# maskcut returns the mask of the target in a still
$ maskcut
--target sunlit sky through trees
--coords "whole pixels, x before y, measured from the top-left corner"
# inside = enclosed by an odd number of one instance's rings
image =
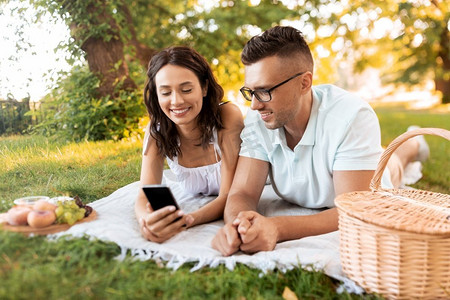
[[[54,50],[60,42],[68,40],[69,36],[69,32],[65,24],[61,22],[56,22],[44,16],[43,22],[35,23],[34,20],[36,12],[32,9],[28,10],[25,16],[26,20],[18,19],[14,12],[11,16],[11,10],[26,5],[22,2],[16,1],[12,1],[0,5],[0,40],[2,45],[0,52],[0,98],[7,98],[9,93],[16,99],[21,99],[30,95],[32,101],[37,101],[48,92],[47,86],[51,84],[50,78],[55,77],[57,72],[62,71],[69,71],[71,68],[65,60],[65,52]],[[22,40],[17,31],[23,31]]]
[[[70,71],[71,67],[64,58],[69,55],[62,50],[54,51],[59,43],[69,41],[69,30],[64,23],[44,15],[40,22],[34,22],[36,11],[29,7],[24,18],[18,18],[13,10],[21,6],[26,7],[25,2],[17,1],[10,1],[0,4],[0,41],[1,45],[0,52],[0,99],[5,99],[10,95],[16,99],[21,99],[30,95],[32,101],[37,101],[43,97],[55,83],[51,80],[57,79],[57,73],[61,71]],[[374,20],[377,15],[361,14],[356,18],[349,15],[344,21],[350,29],[357,26],[363,29],[360,34],[375,39],[388,35],[395,36],[401,30],[400,25],[387,18],[381,18],[375,21],[372,31],[364,27],[365,21]],[[294,21],[283,21],[280,25],[288,25],[301,29],[309,42],[331,35],[333,30],[330,26],[322,25],[315,31],[313,25],[308,23],[307,14]],[[327,15],[342,10],[341,4],[334,3],[321,8],[317,13]],[[209,10],[216,6],[220,5],[218,1],[199,0],[199,10]],[[316,60],[330,56],[330,50],[325,47],[318,45],[315,49]],[[337,38],[330,47],[335,53],[345,47],[344,38]],[[255,26],[246,27],[252,35],[260,34],[261,30]],[[300,1],[282,0],[280,1],[288,7]],[[420,34],[413,40],[418,44],[422,43]],[[258,5],[260,0],[251,0],[249,5]]]

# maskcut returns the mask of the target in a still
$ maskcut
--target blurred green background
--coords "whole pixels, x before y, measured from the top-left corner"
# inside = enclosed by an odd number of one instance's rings
[[[142,117],[146,115],[142,101],[142,89],[149,60],[157,51],[172,45],[187,45],[193,47],[208,59],[220,84],[224,87],[227,99],[245,106],[238,92],[244,81],[243,67],[240,61],[240,51],[248,39],[274,25],[291,25],[303,31],[315,58],[314,84],[332,83],[355,92],[368,101],[377,102],[420,100],[420,107],[450,102],[450,15],[449,2],[436,0],[404,1],[363,1],[283,0],[271,1],[257,0],[213,1],[199,0],[169,1],[163,0],[141,1],[132,0],[84,1],[50,0],[16,0],[12,1],[0,1],[0,16],[11,21],[2,35],[4,43],[9,42],[13,51],[1,63],[1,67],[15,66],[18,73],[28,62],[20,58],[27,53],[37,53],[37,48],[53,38],[31,42],[27,33],[31,28],[54,24],[56,38],[57,28],[63,28],[66,34],[56,47],[65,70],[50,67],[44,75],[49,85],[46,95],[30,101],[39,101],[39,109],[30,111],[27,116],[36,120],[30,127],[31,131],[75,141],[88,140],[120,139],[131,135],[142,128]],[[13,83],[0,80],[2,98],[14,98]],[[6,36],[7,31],[14,36]],[[38,78],[28,78],[32,82]]]

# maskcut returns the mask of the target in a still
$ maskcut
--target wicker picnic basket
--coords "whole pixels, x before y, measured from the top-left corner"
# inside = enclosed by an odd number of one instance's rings
[[[371,183],[371,191],[355,192],[339,195],[335,200],[339,215],[340,245],[340,254],[343,270],[349,277],[370,293],[377,293],[391,299],[429,299],[450,298],[450,195],[421,190],[403,189],[382,190],[381,185],[381,177],[391,155],[403,142],[417,135],[436,135],[450,140],[450,131],[436,128],[423,128],[406,132],[395,139],[387,148],[381,158]]]

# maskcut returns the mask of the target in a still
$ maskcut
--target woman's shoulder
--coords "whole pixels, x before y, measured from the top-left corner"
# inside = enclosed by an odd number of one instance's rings
[[[240,109],[237,105],[230,101],[226,102],[222,102],[219,108],[219,109],[224,127],[225,128],[235,127],[236,126],[241,128],[242,130],[243,124],[243,115]]]
[[[241,111],[238,106],[231,102],[226,102],[228,103],[220,106],[220,112],[222,120],[223,127],[218,133],[219,140],[219,144],[223,146],[222,143],[228,143],[231,139],[231,141],[238,140],[240,141],[239,137],[241,132],[244,127],[243,115]]]
[[[149,156],[153,158],[163,158],[163,157],[160,153],[159,148],[158,148],[156,139],[150,134],[150,131],[146,131],[144,136],[143,143],[143,150],[142,152],[143,156]]]

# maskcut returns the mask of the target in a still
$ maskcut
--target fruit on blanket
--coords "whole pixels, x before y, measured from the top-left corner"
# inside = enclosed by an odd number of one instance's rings
[[[76,195],[74,199],[76,203],[80,208],[84,208],[85,210],[85,217],[88,217],[92,212],[93,211],[92,207],[89,206],[84,204],[83,203],[79,197],[77,196]]]
[[[11,225],[17,226],[22,225],[27,225],[27,219],[28,215],[31,210],[31,208],[27,206],[16,206],[12,208],[7,212],[7,222]]]
[[[56,216],[54,211],[48,210],[33,210],[29,212],[27,219],[29,226],[30,226],[34,228],[39,228],[46,227],[54,223],[56,219]]]
[[[75,201],[76,200],[69,200],[71,201],[58,202],[58,206],[55,211],[57,222],[58,224],[66,223],[70,225],[74,224],[85,217],[86,209],[84,208],[80,208]]]
[[[33,210],[44,210],[55,211],[57,207],[57,206],[45,200],[38,200],[33,206]]]

